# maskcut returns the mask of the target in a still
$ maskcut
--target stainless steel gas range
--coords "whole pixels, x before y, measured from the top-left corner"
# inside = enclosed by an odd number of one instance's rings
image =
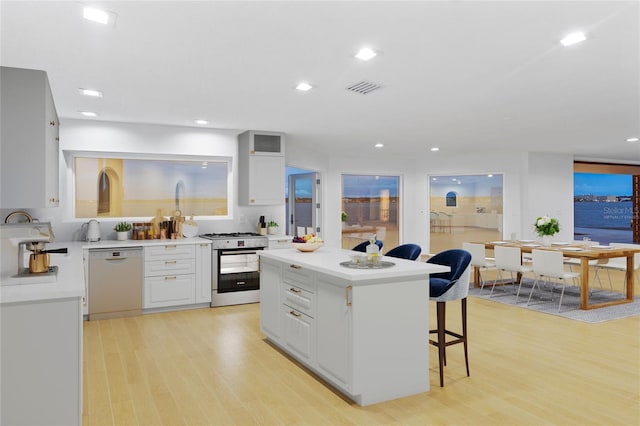
[[[268,239],[264,236],[250,232],[238,232],[236,233],[213,233],[199,235],[212,241],[212,297],[211,306],[215,307],[259,302],[259,258],[257,252],[268,246]]]

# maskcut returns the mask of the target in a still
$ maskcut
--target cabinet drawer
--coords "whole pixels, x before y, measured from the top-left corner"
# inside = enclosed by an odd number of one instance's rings
[[[149,246],[144,248],[145,256],[145,261],[167,260],[195,258],[195,246],[192,244],[169,244],[154,246]]]
[[[143,308],[152,308],[170,306],[191,304],[195,303],[195,274],[183,275],[145,278],[144,295],[144,303]]]
[[[192,259],[178,259],[150,261],[145,261],[145,276],[179,275],[186,274],[191,274],[195,273],[195,259],[191,258]]]
[[[283,276],[283,281],[288,284],[296,286],[315,294],[314,275],[313,271],[308,270],[296,265],[292,264],[284,267]]]
[[[282,302],[286,305],[299,311],[311,317],[315,317],[315,294],[308,291],[302,288],[285,283],[281,283],[282,298]]]
[[[309,363],[313,362],[315,351],[315,329],[314,320],[301,312],[282,305],[282,313],[283,339],[286,346],[303,360]]]

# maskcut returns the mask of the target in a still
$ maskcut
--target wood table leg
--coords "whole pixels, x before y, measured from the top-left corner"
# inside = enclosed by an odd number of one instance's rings
[[[580,298],[580,309],[584,310],[588,309],[589,299],[589,264],[587,258],[581,258],[581,274],[580,281],[581,279]]]
[[[627,255],[626,270],[626,299],[630,301],[634,301],[634,288],[635,284],[634,279],[634,254]]]
[[[479,288],[481,286],[480,279],[480,268],[476,266],[474,266],[474,286],[475,288]]]

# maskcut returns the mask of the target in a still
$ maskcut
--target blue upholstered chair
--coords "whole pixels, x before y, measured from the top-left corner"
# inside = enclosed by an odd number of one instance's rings
[[[361,243],[352,248],[353,251],[364,252],[366,252],[366,246],[370,245],[369,244],[369,241],[365,241]],[[379,249],[382,250],[383,242],[380,240],[376,240],[374,244],[378,245]]]
[[[440,387],[444,386],[443,369],[446,364],[446,346],[454,344],[463,343],[467,376],[469,376],[469,370],[467,344],[467,299],[471,267],[471,254],[465,250],[453,249],[444,251],[433,256],[426,262],[450,267],[451,272],[430,274],[430,300],[436,302],[437,310],[437,328],[428,330],[430,334],[437,333],[437,340],[428,340],[433,345],[438,347],[439,359]],[[462,316],[462,334],[447,330],[445,326],[445,313],[446,301],[461,300]],[[447,335],[455,337],[455,339],[448,342],[445,340]]]
[[[404,244],[393,248],[384,254],[387,256],[405,259],[412,260],[416,260],[420,256],[421,252],[421,247],[416,244]]]

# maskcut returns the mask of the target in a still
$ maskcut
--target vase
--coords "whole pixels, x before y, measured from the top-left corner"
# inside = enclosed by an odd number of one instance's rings
[[[128,239],[128,231],[124,231],[120,232],[116,232],[117,236],[117,240],[119,241],[123,241]]]
[[[267,229],[267,233],[270,235],[274,235],[277,234],[278,230],[278,227],[268,227]]]
[[[552,245],[553,237],[552,235],[543,235],[542,238],[542,245],[545,246],[550,246]]]

